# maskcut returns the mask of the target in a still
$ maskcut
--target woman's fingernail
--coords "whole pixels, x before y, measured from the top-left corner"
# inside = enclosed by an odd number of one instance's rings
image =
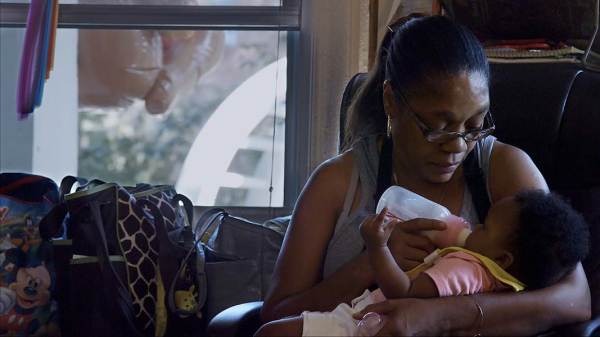
[[[361,321],[357,324],[358,330],[358,336],[373,336],[378,332],[381,327],[382,320],[381,316],[377,313],[373,312],[368,312],[362,317]]]

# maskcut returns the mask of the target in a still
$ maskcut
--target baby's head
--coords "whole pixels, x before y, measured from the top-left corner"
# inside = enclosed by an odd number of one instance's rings
[[[489,257],[524,283],[530,289],[543,288],[557,281],[573,269],[576,263],[584,259],[589,249],[589,228],[582,216],[556,194],[539,191],[526,191],[518,194],[514,197],[504,199],[498,202],[490,209],[483,225],[473,231],[467,240],[465,248]]]

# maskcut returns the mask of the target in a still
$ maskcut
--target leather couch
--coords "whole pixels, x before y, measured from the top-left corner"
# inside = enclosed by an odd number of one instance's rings
[[[492,64],[491,92],[491,110],[497,126],[495,135],[502,141],[519,147],[528,153],[544,175],[551,189],[567,197],[575,208],[582,212],[590,224],[592,236],[592,250],[584,264],[592,293],[593,313],[590,321],[557,328],[543,335],[600,336],[600,73],[585,70],[576,64],[556,63],[539,64]],[[252,302],[229,308],[212,319],[206,332],[212,336],[231,336],[252,335],[260,325],[260,309],[263,302]],[[356,89],[365,78],[365,74],[357,74],[349,83],[343,96],[340,121],[343,127],[348,105]]]

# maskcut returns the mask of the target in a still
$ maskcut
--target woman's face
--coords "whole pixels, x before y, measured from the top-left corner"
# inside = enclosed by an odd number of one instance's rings
[[[421,128],[425,127],[431,130],[442,130],[452,132],[462,132],[482,128],[485,116],[489,109],[489,94],[487,78],[479,72],[465,72],[461,74],[428,79],[420,85],[401,93],[406,101],[394,93],[390,85],[386,83],[384,94],[384,100],[387,114],[392,118],[392,130],[394,145],[394,160],[396,165],[400,165],[402,172],[406,172],[411,176],[432,183],[443,183],[449,181],[469,152],[473,149],[475,142],[466,143],[461,137],[442,143],[431,143],[426,140]]]

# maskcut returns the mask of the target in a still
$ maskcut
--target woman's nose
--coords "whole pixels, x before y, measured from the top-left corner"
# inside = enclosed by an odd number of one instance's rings
[[[445,152],[452,153],[461,153],[467,151],[468,146],[466,142],[463,138],[459,136],[443,144],[442,143],[442,148]]]

